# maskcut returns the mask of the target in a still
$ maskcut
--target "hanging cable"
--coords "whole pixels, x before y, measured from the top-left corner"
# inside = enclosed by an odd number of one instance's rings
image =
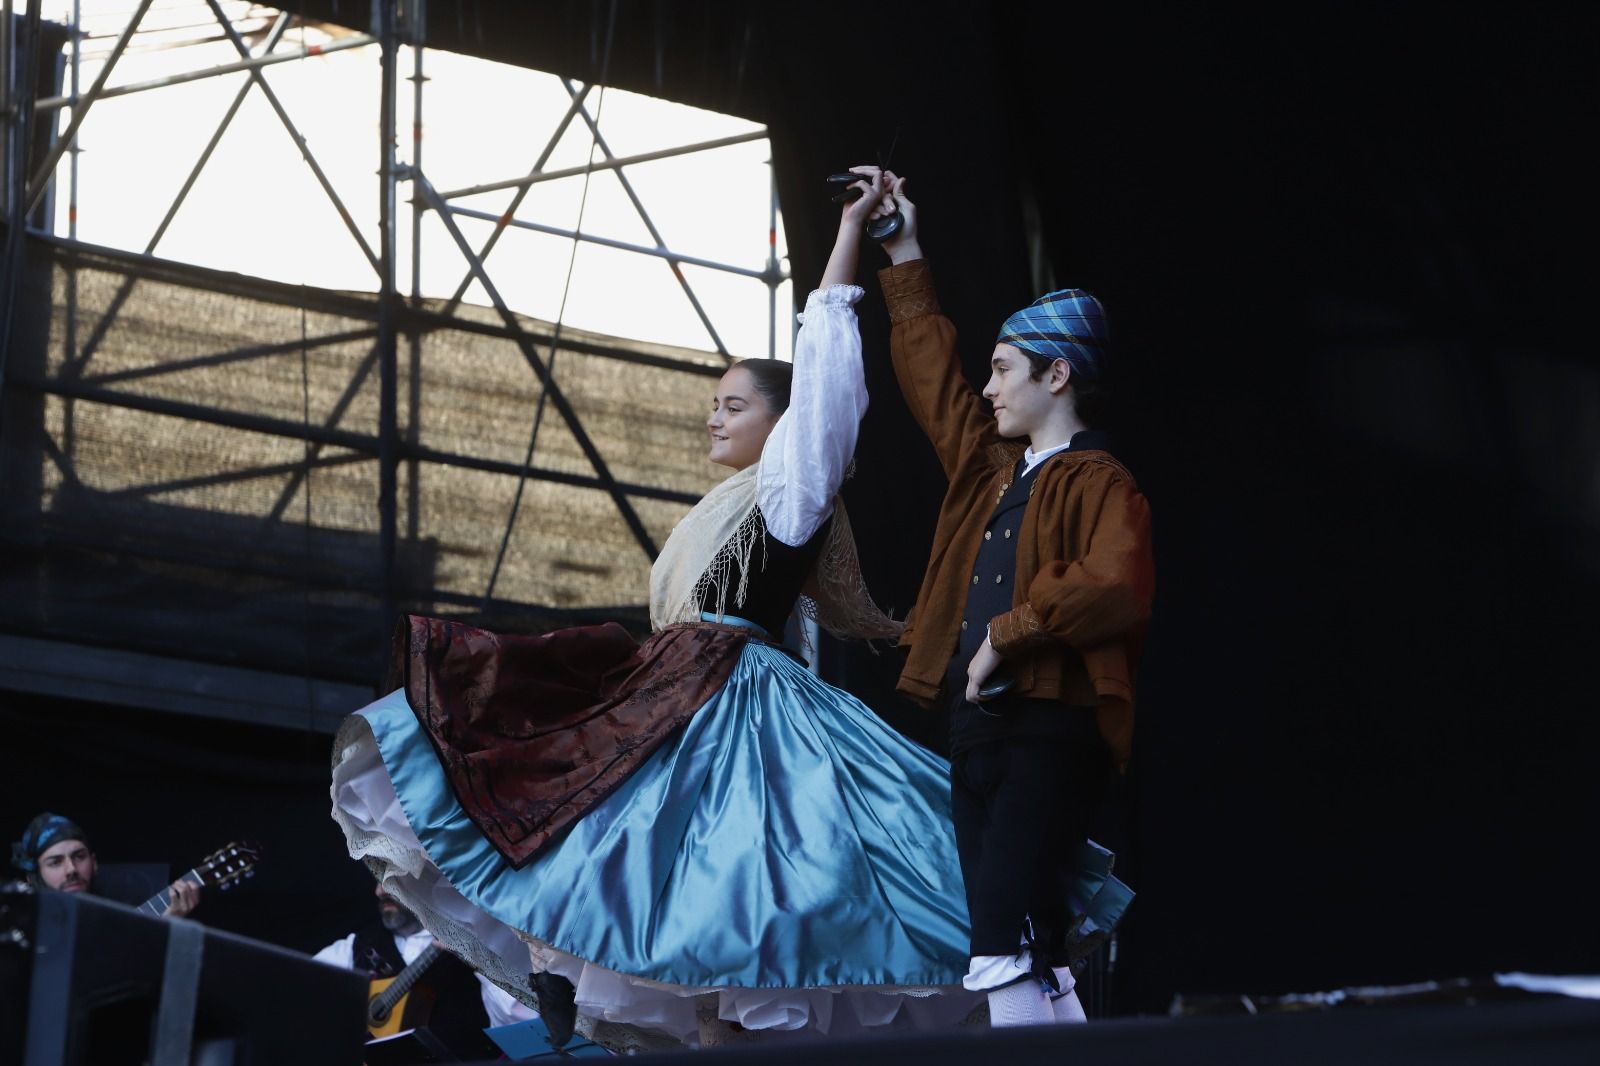
[[[616,16],[617,0],[613,0],[609,6],[600,73],[600,87],[591,134],[591,143],[583,176],[582,194],[558,312],[553,325],[547,365],[550,379],[553,383],[565,311],[579,246],[590,183],[592,177],[608,78]],[[548,388],[541,391],[510,511],[480,607],[480,612],[487,615],[515,526],[547,404],[549,392]]]
[[[311,587],[314,569],[314,557],[312,484],[314,459],[311,439],[309,369],[307,313],[304,285],[302,281],[300,315],[300,362],[302,393],[303,445],[304,476],[302,485],[303,503],[303,549],[305,572],[302,588],[302,607],[303,621],[302,660],[308,734],[314,732],[316,725],[315,698],[311,658],[313,613],[311,598]]]
[[[304,471],[302,482],[303,508],[302,535],[303,539],[304,577],[302,584],[302,672],[306,714],[306,737],[311,737],[316,728],[316,713],[312,658],[312,623],[313,615],[311,589],[314,573],[313,503],[313,472],[315,453],[311,437],[308,335],[307,287],[304,277],[305,267],[302,259],[299,308],[303,435],[302,440]],[[307,25],[303,18],[298,20],[302,43],[301,60],[296,65],[303,74],[305,69]],[[306,212],[302,206],[301,225],[306,226]]]

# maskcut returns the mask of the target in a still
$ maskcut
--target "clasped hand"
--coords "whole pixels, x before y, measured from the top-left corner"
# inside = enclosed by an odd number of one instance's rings
[[[861,180],[848,187],[860,192],[861,196],[843,206],[840,224],[863,228],[873,220],[891,215],[895,212],[894,200],[888,196],[889,178],[882,169],[874,166],[856,166],[849,168],[851,173],[861,175]]]
[[[862,175],[862,181],[849,187],[862,191],[861,197],[844,208],[841,224],[863,227],[872,220],[900,213],[903,223],[898,232],[881,243],[893,263],[898,264],[923,257],[917,235],[917,209],[905,194],[906,178],[875,166],[850,167],[850,172]]]
[[[992,674],[998,669],[1003,660],[987,637],[975,653],[967,669],[967,683],[965,697],[968,702],[976,703],[981,702],[979,691]]]

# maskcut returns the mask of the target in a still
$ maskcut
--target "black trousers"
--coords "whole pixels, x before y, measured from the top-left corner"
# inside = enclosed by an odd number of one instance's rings
[[[1071,718],[1045,736],[1029,733],[987,739],[952,755],[952,812],[971,921],[971,956],[1015,955],[1031,917],[1039,948],[1056,957],[1064,948],[1070,914],[1066,892],[1075,873],[1077,852],[1088,834],[1089,822],[1107,786],[1111,760],[1091,709],[1057,705],[1051,712]]]

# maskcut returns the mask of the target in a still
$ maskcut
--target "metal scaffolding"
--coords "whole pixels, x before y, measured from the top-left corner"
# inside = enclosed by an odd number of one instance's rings
[[[286,12],[203,0],[209,18],[189,27],[225,37],[238,59],[156,78],[112,85],[113,75],[139,36],[154,0],[137,0],[90,86],[81,88],[80,71],[86,46],[79,3],[75,3],[64,56],[41,54],[40,0],[27,0],[25,12],[4,0],[0,23],[0,112],[3,116],[6,250],[2,298],[8,318],[23,283],[23,238],[45,246],[64,262],[80,256],[128,264],[128,273],[91,326],[80,336],[76,272],[66,272],[65,357],[48,372],[10,372],[0,352],[0,389],[60,398],[66,405],[67,447],[48,444],[45,454],[67,484],[75,480],[70,430],[74,400],[299,440],[302,458],[116,490],[147,495],[201,485],[289,475],[266,520],[280,523],[312,471],[377,459],[381,614],[389,619],[407,600],[399,542],[417,538],[417,467],[421,462],[603,492],[645,559],[655,559],[659,535],[639,511],[642,500],[691,505],[696,493],[617,475],[552,366],[557,350],[711,378],[733,358],[684,265],[755,279],[768,288],[767,357],[777,357],[778,291],[788,276],[778,255],[776,186],[773,182],[766,263],[757,269],[671,249],[628,175],[630,166],[766,139],[765,129],[625,156],[613,152],[591,107],[592,85],[561,79],[571,103],[525,174],[441,191],[430,181],[423,158],[427,0],[374,0],[372,25],[363,31],[312,44],[304,25]],[[375,308],[357,308],[333,294],[195,269],[157,258],[159,246],[251,93],[264,98],[374,275]],[[238,73],[247,74],[143,248],[114,251],[78,241],[78,135],[86,117],[100,101]],[[659,259],[705,331],[709,359],[692,358],[556,328],[543,330],[510,308],[489,266],[491,252],[510,228]],[[581,470],[535,462],[531,445],[523,463],[429,445],[418,432],[426,338],[443,330],[496,338],[514,344],[539,390],[583,455]],[[158,364],[101,371],[94,357],[115,327],[138,278],[175,278],[206,292],[240,291],[274,304],[345,317],[340,329],[168,358]],[[363,232],[268,77],[275,66],[308,57],[355,49],[376,49],[380,58],[376,234]],[[289,418],[139,391],[134,385],[173,374],[352,345],[371,344],[321,424]],[[530,189],[541,183],[602,172],[614,173],[651,243],[628,242],[517,215]],[[423,221],[430,212],[441,222],[464,268],[449,300],[428,300],[422,292]],[[581,167],[547,168],[558,144],[575,122],[590,134],[590,163]],[[341,424],[375,373],[379,396],[376,424],[359,430]],[[410,201],[410,285],[397,278],[402,204]],[[498,214],[462,205],[459,200],[497,190],[514,191],[508,206]],[[397,120],[405,80],[416,120],[404,154]],[[64,189],[68,206],[66,235],[54,234],[46,205]],[[58,67],[66,85],[40,94],[33,72],[42,65]],[[473,281],[488,295],[494,319],[463,305]],[[460,218],[492,223],[488,238],[475,246],[463,232]],[[42,124],[56,130],[41,154],[33,131]],[[409,76],[400,72],[404,49],[412,51]],[[487,605],[494,590],[491,577],[481,599]]]

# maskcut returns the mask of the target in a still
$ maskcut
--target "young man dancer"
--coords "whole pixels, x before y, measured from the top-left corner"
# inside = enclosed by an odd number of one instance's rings
[[[942,315],[903,178],[887,175],[905,226],[884,245],[893,265],[879,273],[892,324],[891,357],[906,402],[933,444],[950,484],[938,520],[928,569],[901,643],[910,649],[898,689],[930,706],[945,692],[951,706],[952,810],[973,931],[967,989],[988,992],[994,1026],[1083,1020],[1065,953],[1070,920],[1064,889],[1109,773],[1128,759],[1132,729],[1135,668],[1154,587],[1148,507],[1129,472],[1109,453],[1094,410],[1105,358],[1106,322],[1099,301],[1081,289],[1054,291],[1005,321],[982,396],[993,403],[992,417],[961,375],[953,324]]]

